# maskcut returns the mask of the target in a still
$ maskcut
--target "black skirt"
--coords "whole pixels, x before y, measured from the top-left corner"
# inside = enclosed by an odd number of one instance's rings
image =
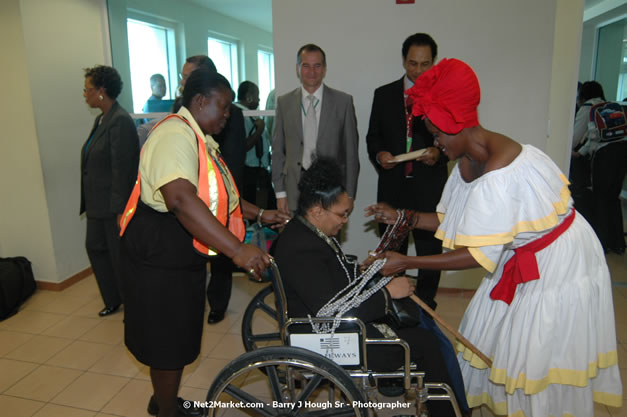
[[[172,214],[158,212],[140,202],[136,212],[122,239],[121,250],[121,268],[125,299],[125,344],[138,361],[156,369],[179,369],[195,360],[200,351],[204,315],[206,270],[207,258],[200,255],[193,249],[191,236]]]

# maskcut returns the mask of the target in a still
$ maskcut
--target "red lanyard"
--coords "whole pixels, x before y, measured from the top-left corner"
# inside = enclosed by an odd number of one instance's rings
[[[413,134],[412,128],[413,116],[412,109],[413,101],[408,95],[405,99],[405,104],[406,126],[406,152],[410,152],[412,145],[412,132]]]

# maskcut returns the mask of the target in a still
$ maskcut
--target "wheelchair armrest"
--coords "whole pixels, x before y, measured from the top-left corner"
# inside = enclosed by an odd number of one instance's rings
[[[318,324],[329,324],[333,323],[335,319],[333,317],[327,318],[312,317],[311,319],[307,317],[301,317],[299,318],[289,318],[281,330],[283,340],[286,341],[285,335],[286,336],[297,331],[300,333],[314,332],[311,326],[311,323]],[[342,333],[359,332],[365,339],[366,329],[364,322],[358,318],[354,317],[342,317],[340,320],[340,324],[334,333]]]

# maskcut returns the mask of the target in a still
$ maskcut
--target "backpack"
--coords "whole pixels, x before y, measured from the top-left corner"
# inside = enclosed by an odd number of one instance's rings
[[[18,312],[20,305],[30,297],[36,289],[36,285],[30,262],[26,257],[14,257],[12,258],[0,258],[0,321],[12,316]]]
[[[603,143],[610,142],[624,138],[627,134],[627,118],[623,108],[618,102],[604,102],[591,106],[589,114],[588,129],[588,139]]]

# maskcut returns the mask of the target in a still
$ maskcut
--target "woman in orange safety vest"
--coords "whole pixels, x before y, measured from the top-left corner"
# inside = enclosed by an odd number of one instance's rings
[[[148,405],[149,413],[160,416],[194,415],[199,410],[182,408],[183,399],[178,398],[178,390],[184,366],[194,361],[200,352],[203,318],[207,256],[218,251],[232,259],[235,264],[255,275],[260,274],[270,263],[269,255],[253,245],[242,243],[245,231],[242,217],[268,223],[284,223],[288,217],[276,211],[264,211],[240,198],[231,174],[220,156],[218,145],[211,136],[221,131],[226,123],[232,98],[230,85],[222,75],[199,68],[188,77],[183,94],[183,106],[178,113],[168,116],[153,129],[141,152],[138,179],[120,222],[122,241],[121,267],[125,298],[125,344],[139,361],[149,366],[154,393]]]

